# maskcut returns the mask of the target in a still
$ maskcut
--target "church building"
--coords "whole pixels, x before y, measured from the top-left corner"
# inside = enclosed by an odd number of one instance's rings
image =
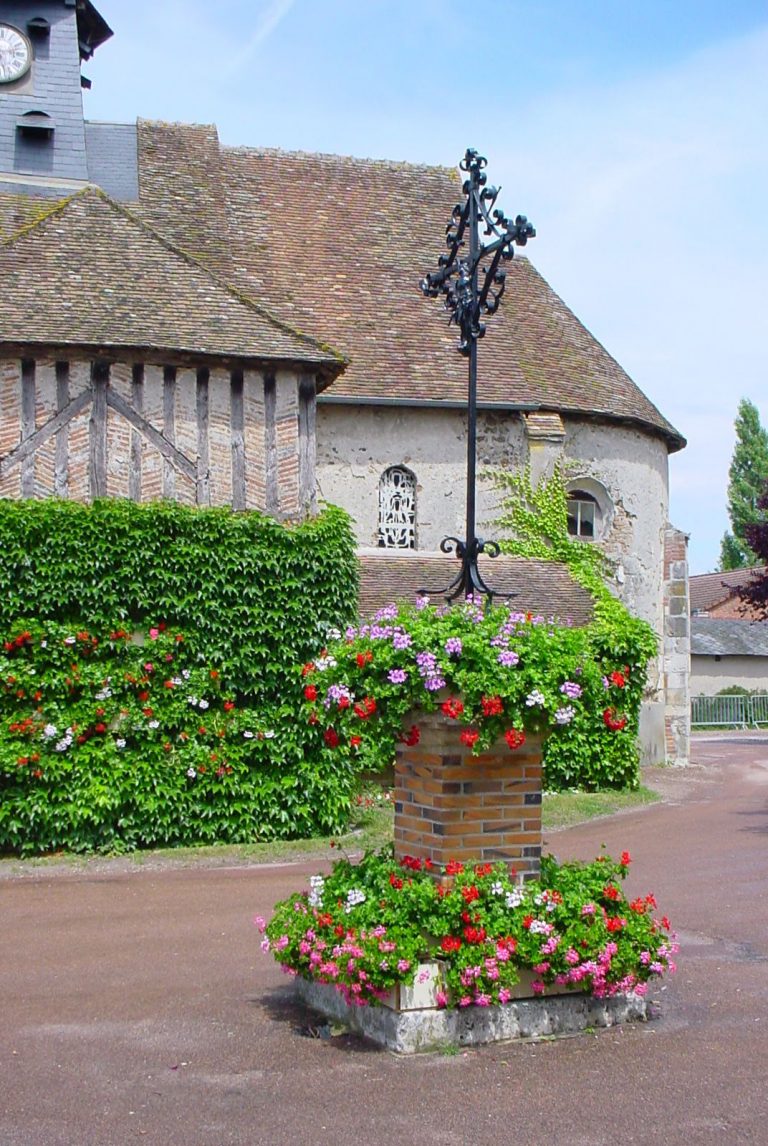
[[[446,222],[462,192],[456,171],[420,165],[220,145],[215,127],[149,122],[106,124],[84,119],[81,66],[113,33],[90,0],[8,0],[0,15],[0,497],[157,498],[264,511],[287,520],[311,513],[322,499],[343,506],[353,517],[360,547],[364,599],[409,595],[426,572],[440,584],[448,558],[437,556],[442,537],[464,535],[466,452],[466,366],[439,305],[421,295],[418,281],[435,266]],[[632,610],[652,623],[663,647],[643,716],[646,759],[686,759],[688,622],[684,538],[668,523],[668,456],[685,441],[524,257],[508,263],[506,296],[482,343],[478,396],[478,470],[530,466],[535,479],[561,459],[569,464],[569,527],[588,544],[600,544],[616,564],[616,590]],[[575,615],[585,606],[557,573],[508,562],[520,601]],[[480,532],[492,538],[496,494],[483,482],[477,491]]]

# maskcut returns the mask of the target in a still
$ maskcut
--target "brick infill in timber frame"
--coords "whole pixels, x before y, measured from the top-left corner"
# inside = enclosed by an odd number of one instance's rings
[[[531,734],[521,748],[511,751],[503,737],[476,757],[459,739],[462,726],[439,712],[430,714],[416,713],[406,721],[406,728],[415,723],[421,732],[418,746],[398,745],[395,769],[395,857],[413,856],[443,867],[451,860],[494,863],[502,861],[526,879],[539,875],[542,839],[541,816],[542,785],[541,738]]]

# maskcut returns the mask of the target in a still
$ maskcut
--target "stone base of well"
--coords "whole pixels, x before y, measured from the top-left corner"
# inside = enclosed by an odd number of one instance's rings
[[[458,1010],[428,1008],[419,1010],[398,1011],[386,1006],[350,1007],[334,986],[296,979],[296,988],[300,999],[309,1007],[327,1018],[341,1023],[352,1031],[396,1053],[407,1054],[444,1050],[448,1047],[464,1047],[525,1038],[539,1038],[583,1031],[588,1028],[607,1027],[628,1021],[646,1019],[646,998],[632,994],[615,996],[601,1001],[583,993],[517,1000],[501,1006],[483,1007],[473,1006]]]
[[[412,722],[419,727],[419,744],[398,746],[395,770],[395,857],[413,856],[443,867],[451,860],[463,862],[503,862],[528,879],[539,875],[541,850],[542,745],[540,736],[529,735],[521,748],[511,750],[503,737],[477,757],[459,738],[463,726],[438,711],[430,714],[414,713]]]

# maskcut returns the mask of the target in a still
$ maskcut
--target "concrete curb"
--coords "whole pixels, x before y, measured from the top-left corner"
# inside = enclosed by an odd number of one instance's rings
[[[444,1050],[448,1047],[468,1046],[526,1038],[551,1036],[582,1031],[590,1027],[608,1027],[631,1020],[646,1020],[647,1011],[645,998],[634,994],[614,996],[606,999],[596,999],[585,994],[561,995],[515,1001],[505,1005],[485,1008],[471,1007],[460,1010],[434,1009],[400,1012],[381,1006],[350,1007],[333,985],[315,983],[299,978],[296,982],[296,991],[302,1002],[325,1017],[341,1023],[351,1030],[396,1053],[403,1054]]]

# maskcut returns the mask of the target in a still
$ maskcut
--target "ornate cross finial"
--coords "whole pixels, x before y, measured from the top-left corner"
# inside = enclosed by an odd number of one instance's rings
[[[495,314],[505,291],[506,272],[502,265],[513,258],[515,245],[523,246],[537,234],[526,216],[518,215],[512,222],[496,205],[500,189],[487,185],[486,160],[476,149],[468,148],[459,166],[467,175],[462,187],[464,201],[455,205],[445,230],[447,253],[439,256],[437,270],[426,275],[420,282],[421,289],[428,298],[443,296],[450,323],[459,327],[460,335],[457,350],[469,359],[468,384],[468,432],[466,537],[464,541],[453,537],[445,538],[440,545],[443,552],[455,552],[462,564],[459,574],[442,593],[450,602],[461,595],[484,594],[491,600],[494,594],[481,577],[477,565],[477,556],[485,551],[491,558],[499,554],[499,545],[475,537],[476,440],[477,343],[487,330],[482,318]]]

